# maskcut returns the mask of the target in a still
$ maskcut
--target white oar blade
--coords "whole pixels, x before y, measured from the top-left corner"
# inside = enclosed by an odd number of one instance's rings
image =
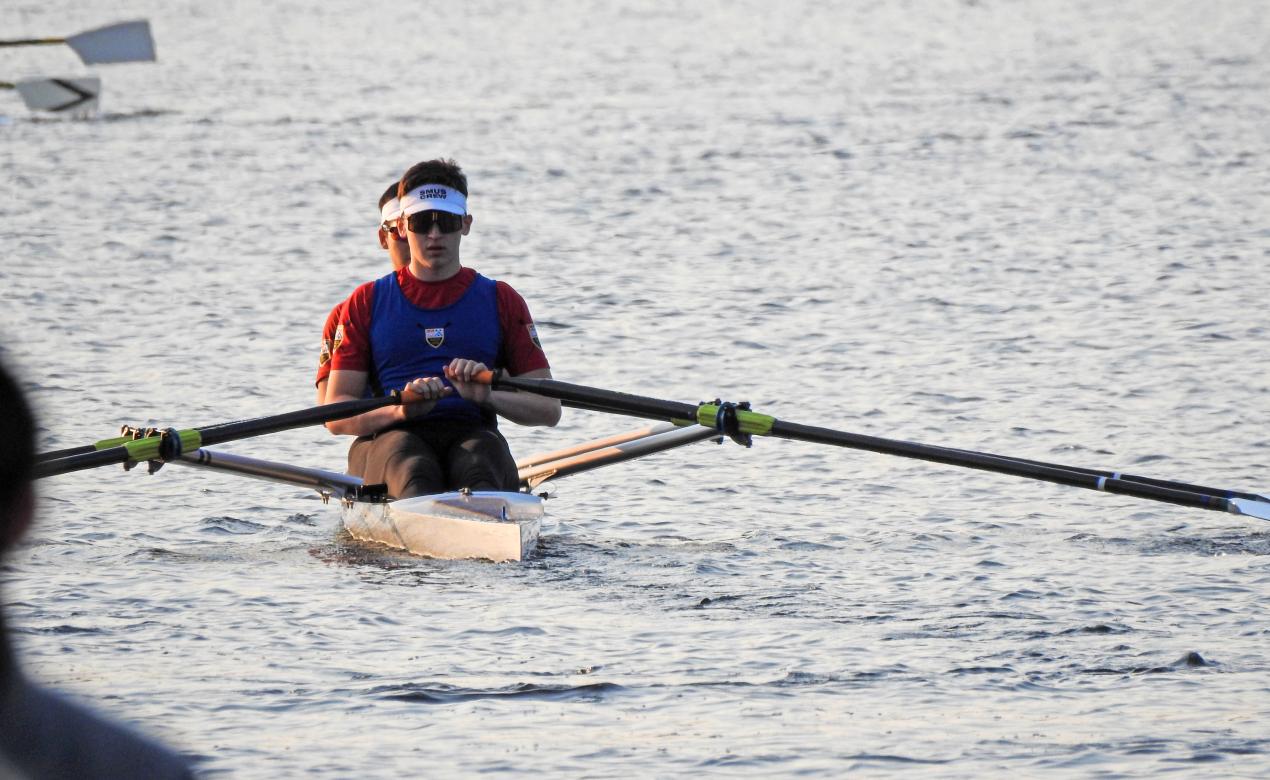
[[[85,64],[102,64],[126,62],[152,61],[156,59],[155,48],[148,21],[143,20],[115,24],[77,34],[66,39],[67,44],[71,46]]]
[[[76,78],[42,79],[32,79],[20,81],[14,85],[29,109],[44,111],[79,113],[87,113],[97,109],[101,88],[101,80],[95,77],[78,77]]]
[[[1270,521],[1270,501],[1258,501],[1247,499],[1231,499],[1230,504],[1237,509],[1238,513],[1244,515]]]

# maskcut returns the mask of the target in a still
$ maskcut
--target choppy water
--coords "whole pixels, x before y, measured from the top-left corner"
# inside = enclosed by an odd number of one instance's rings
[[[121,422],[196,425],[307,406],[320,322],[335,300],[386,266],[374,242],[375,200],[388,181],[416,159],[453,154],[471,174],[476,227],[463,248],[467,263],[514,284],[530,301],[558,378],[679,400],[741,399],[781,418],[885,436],[1254,490],[1270,488],[1270,280],[1270,38],[1260,2],[607,3],[565,1],[424,6],[351,3],[24,3],[0,12],[5,37],[63,34],[127,17],[153,20],[160,63],[103,67],[104,113],[92,122],[34,119],[3,94],[0,318],[4,357],[19,367],[42,412],[46,449],[104,438]],[[153,477],[109,469],[47,481],[38,529],[4,569],[4,606],[32,672],[179,745],[211,775],[382,777],[536,771],[558,776],[879,775],[1264,776],[1269,770],[1270,528],[1251,520],[862,453],[767,439],[749,450],[705,444],[559,482],[540,556],[523,565],[434,562],[356,546],[340,535],[336,510],[297,489],[168,467]],[[225,449],[327,468],[342,464],[342,443],[315,430],[244,442]],[[508,429],[522,454],[633,427],[633,422],[575,411],[555,430]],[[82,69],[68,52],[4,51],[0,76],[71,75]]]

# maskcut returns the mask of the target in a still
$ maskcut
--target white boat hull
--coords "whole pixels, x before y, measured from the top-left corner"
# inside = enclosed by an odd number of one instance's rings
[[[343,520],[348,533],[356,540],[382,544],[418,555],[442,559],[486,559],[498,562],[523,560],[536,548],[544,512],[541,498],[523,493],[477,491],[470,493],[450,493],[416,497],[387,502],[348,501],[344,503]]]
[[[386,502],[377,498],[383,494],[383,486],[366,486],[360,477],[319,469],[307,468],[203,448],[183,454],[175,463],[315,489],[325,500],[334,499],[341,503],[344,526],[354,540],[381,544],[419,555],[443,559],[486,559],[494,561],[521,561],[536,549],[544,512],[541,497],[521,492],[455,492]],[[698,426],[679,427],[661,424],[551,452],[534,455],[517,463],[522,488],[533,489],[547,479],[588,471],[597,467],[679,447],[699,440],[719,438],[716,431]]]

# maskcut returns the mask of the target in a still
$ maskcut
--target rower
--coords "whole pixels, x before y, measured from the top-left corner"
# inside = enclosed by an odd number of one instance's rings
[[[398,228],[407,239],[410,257],[408,266],[361,286],[349,297],[341,322],[344,338],[332,352],[330,380],[325,404],[361,398],[373,376],[375,393],[406,389],[424,398],[424,402],[383,408],[361,416],[326,424],[331,433],[357,436],[349,450],[349,470],[369,483],[384,482],[393,499],[459,489],[515,491],[519,483],[515,463],[496,423],[499,415],[519,424],[555,426],[560,417],[560,401],[536,395],[495,390],[471,380],[487,368],[503,368],[511,377],[550,378],[550,369],[526,302],[510,285],[483,276],[461,264],[460,241],[469,234],[474,219],[467,209],[467,178],[453,160],[437,159],[419,163],[406,172],[399,186],[401,213]]]
[[[395,272],[409,264],[409,248],[403,233],[396,228],[400,214],[398,194],[399,182],[395,181],[381,195],[378,205],[380,216],[378,238],[381,248],[386,250]],[[324,324],[316,378],[317,404],[324,404],[329,379],[331,355],[343,339],[343,330],[340,326],[340,317],[348,300],[344,298],[332,309]]]
[[[188,762],[171,750],[103,718],[28,680],[16,663],[0,613],[0,777],[45,778],[101,777],[192,778]],[[35,419],[14,378],[0,364],[0,472],[0,555],[16,545],[33,519],[36,503],[33,481]]]

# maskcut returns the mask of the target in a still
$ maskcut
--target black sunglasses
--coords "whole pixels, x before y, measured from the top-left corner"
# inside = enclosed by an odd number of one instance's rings
[[[406,219],[409,231],[418,234],[428,234],[434,224],[438,227],[441,233],[446,234],[455,232],[463,228],[463,215],[455,214],[448,212],[432,210],[426,210],[409,215]]]

